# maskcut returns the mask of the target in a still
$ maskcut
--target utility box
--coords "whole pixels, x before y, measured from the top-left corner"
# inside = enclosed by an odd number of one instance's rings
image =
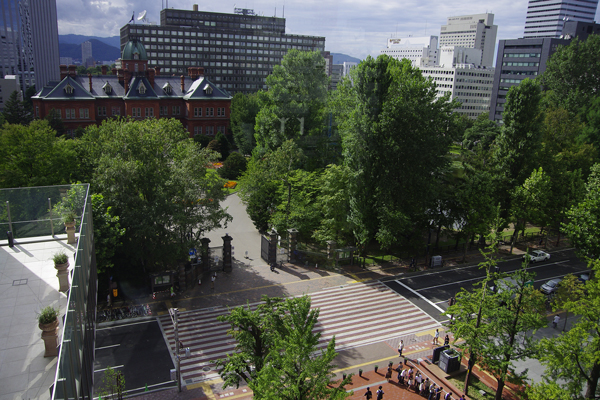
[[[432,363],[435,363],[439,361],[440,359],[440,354],[445,350],[449,349],[449,346],[447,345],[443,346],[441,346],[433,349]]]
[[[460,370],[460,356],[457,352],[452,349],[449,349],[441,352],[438,367],[447,373],[451,373]]]
[[[432,256],[431,259],[430,266],[431,268],[442,267],[443,265],[443,263],[442,256],[437,255],[439,256]]]

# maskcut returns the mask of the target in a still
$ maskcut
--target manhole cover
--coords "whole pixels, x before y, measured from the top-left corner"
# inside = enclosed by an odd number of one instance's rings
[[[206,366],[207,367],[203,367],[203,371],[207,372],[211,370],[211,368]]]

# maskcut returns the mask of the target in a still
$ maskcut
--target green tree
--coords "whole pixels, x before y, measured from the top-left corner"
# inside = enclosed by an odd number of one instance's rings
[[[232,152],[223,163],[223,165],[218,171],[219,175],[223,178],[233,180],[237,180],[240,175],[245,171],[247,166],[247,162],[246,158],[237,152]]]
[[[54,109],[51,109],[44,119],[46,120],[52,129],[56,132],[56,136],[62,136],[66,133],[66,129],[61,117],[58,111]]]
[[[562,332],[558,337],[542,339],[539,344],[538,357],[541,363],[546,367],[542,383],[535,384],[529,392],[529,398],[533,400],[560,399],[595,399],[600,395],[598,384],[600,377],[600,285],[597,278],[590,279],[584,287],[571,276],[571,283],[567,282],[565,288],[569,292],[565,295],[560,296],[555,304],[555,308],[574,313],[578,318],[569,331]],[[600,270],[600,263],[596,259],[589,262],[596,277]]]
[[[501,130],[497,123],[494,121],[490,120],[488,114],[481,114],[475,121],[473,125],[465,130],[462,143],[464,148],[470,150],[474,150],[476,146],[480,146],[484,149],[489,149],[499,135]]]
[[[503,112],[504,125],[497,139],[494,154],[497,177],[498,182],[495,186],[497,190],[497,197],[501,202],[503,219],[507,220],[511,207],[511,200],[510,193],[514,187],[522,185],[526,178],[530,176],[532,170],[537,167],[536,154],[541,142],[541,115],[540,110],[541,90],[538,83],[529,79],[525,79],[517,86],[511,87],[507,95],[504,113]]]
[[[24,109],[32,115],[33,115],[33,106],[32,97],[36,95],[37,92],[35,86],[29,86],[26,90],[24,95],[23,104]]]
[[[399,61],[381,54],[377,59],[368,57],[354,69],[349,80],[342,84],[334,106],[342,140],[344,161],[350,172],[349,180],[350,208],[349,220],[355,229],[354,234],[356,241],[363,249],[375,238],[384,248],[407,240],[407,236],[423,223],[425,212],[434,200],[440,177],[449,164],[448,152],[457,132],[452,110],[458,103],[448,101],[448,97],[438,98],[435,86],[432,82],[423,78],[419,70],[412,67],[407,60]]]
[[[222,226],[232,219],[220,205],[226,194],[222,179],[207,170],[207,165],[214,160],[212,152],[198,148],[178,121],[169,119],[134,121],[116,119],[106,121],[100,126],[88,127],[84,136],[79,142],[87,151],[86,156],[94,160],[92,182],[97,191],[103,194],[105,206],[112,208],[119,217],[120,226],[127,230],[122,238],[132,265],[143,268],[145,272],[162,270],[184,257],[189,247],[197,244],[202,233]]]
[[[236,93],[233,97],[230,108],[230,124],[233,135],[234,141],[240,152],[244,155],[250,155],[256,144],[256,140],[254,137],[254,128],[256,121],[256,117],[260,109],[260,107],[257,94],[250,94]]]
[[[335,348],[335,338],[331,339],[324,350],[319,350],[320,333],[312,331],[318,321],[319,311],[310,307],[310,300],[308,296],[286,299],[270,298],[263,296],[264,303],[260,304],[253,311],[250,306],[234,308],[229,315],[222,316],[218,319],[231,325],[227,333],[237,340],[236,353],[228,355],[226,359],[216,361],[225,386],[238,386],[242,379],[247,382],[257,399],[284,399],[297,400],[328,399],[342,399],[349,396],[344,387],[352,378],[348,377],[337,385],[332,385],[332,362],[336,355]]]
[[[318,51],[309,52],[292,49],[288,51],[282,60],[281,65],[275,66],[272,73],[268,76],[266,82],[269,90],[259,93],[260,110],[256,116],[255,135],[259,156],[267,151],[276,149],[284,142],[289,139],[297,140],[303,136],[321,135],[324,128],[323,124],[329,79],[325,73],[325,60]]]
[[[568,222],[562,225],[569,239],[580,255],[592,258],[597,258],[600,254],[600,238],[597,233],[600,232],[600,221],[597,216],[600,215],[600,164],[597,164],[592,167],[592,171],[588,179],[585,196],[582,202],[572,207],[567,213]]]
[[[572,39],[568,46],[559,46],[556,52],[551,56],[546,65],[546,70],[538,79],[545,89],[553,93],[553,102],[563,106],[573,115],[577,115],[583,110],[587,110],[590,105],[598,96],[596,88],[600,86],[600,35],[590,35],[585,41],[581,41],[577,38]]]
[[[104,205],[104,198],[102,194],[93,194],[91,197],[93,213],[94,239],[98,273],[102,273],[108,271],[114,267],[114,258],[122,245],[122,238],[125,233],[125,229],[120,227],[119,216],[114,214],[112,207]]]
[[[55,131],[50,127],[47,121],[34,121],[27,126],[6,124],[0,127],[0,187],[11,187],[44,186],[70,183],[73,175],[76,171],[76,153],[72,142],[56,137]]]
[[[13,91],[6,102],[4,106],[3,116],[4,116],[6,122],[10,124],[15,124],[28,125],[32,121],[32,117],[31,110],[27,110],[24,105],[23,101],[19,100],[19,94],[17,91]]]
[[[229,141],[222,132],[218,132],[215,138],[215,139],[219,144],[220,160],[222,161],[226,160],[229,155],[230,149],[230,145]]]
[[[208,136],[200,134],[197,134],[193,136],[194,142],[198,143],[200,146],[200,148],[204,148],[208,146],[209,144],[213,139],[211,136]]]
[[[104,396],[105,399],[114,399],[121,400],[125,391],[125,379],[123,373],[119,371],[117,371],[110,367],[108,367],[104,372],[98,393],[100,397]]]

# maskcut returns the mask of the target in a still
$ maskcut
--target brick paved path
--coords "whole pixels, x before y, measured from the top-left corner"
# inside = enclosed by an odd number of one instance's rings
[[[335,335],[336,339],[336,351],[374,343],[387,341],[394,350],[400,338],[415,332],[437,328],[440,324],[407,300],[379,282],[366,283],[359,283],[335,287],[310,294],[313,308],[320,308],[319,321],[314,330],[322,334],[318,347],[324,348],[329,340]],[[216,317],[228,312],[224,306],[179,313],[179,338],[185,347],[190,347],[191,357],[181,361],[181,369],[184,382],[187,385],[218,377],[211,360],[219,359],[234,351],[235,341],[225,333],[230,325],[217,321]],[[160,316],[159,320],[166,335],[169,345],[174,349],[174,330],[169,316]],[[257,303],[249,305],[254,309]]]

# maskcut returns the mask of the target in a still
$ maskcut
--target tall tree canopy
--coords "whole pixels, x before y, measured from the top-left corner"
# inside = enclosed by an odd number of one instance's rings
[[[418,68],[413,68],[408,60],[399,61],[382,54],[376,59],[369,57],[358,65],[353,71],[350,79],[341,85],[336,111],[341,135],[345,162],[350,172],[349,180],[350,210],[349,220],[355,227],[354,237],[361,246],[366,246],[374,239],[386,247],[403,241],[414,230],[435,196],[439,178],[449,164],[449,147],[456,138],[456,130],[452,110],[457,107],[457,103],[449,102],[447,97],[437,98],[435,84],[423,78]]]
[[[219,206],[226,194],[223,187],[224,181],[206,168],[209,162],[214,161],[214,153],[199,148],[179,122],[172,119],[129,121],[121,119],[105,121],[101,126],[89,127],[80,142],[85,159],[92,160],[92,184],[104,197],[104,205],[111,208],[119,218],[120,227],[126,229],[123,242],[127,255],[135,266],[142,266],[146,271],[162,269],[183,257],[190,245],[196,244],[201,233],[221,226],[232,218]]]
[[[260,110],[256,117],[255,136],[259,153],[263,155],[265,151],[277,149],[285,140],[292,139],[297,140],[303,136],[320,135],[323,131],[323,124],[329,79],[325,72],[325,60],[318,51],[309,52],[292,49],[284,57],[281,64],[273,68],[273,73],[268,76],[266,82],[269,90],[259,93]]]
[[[257,94],[250,94],[236,93],[231,101],[230,114],[230,123],[234,141],[240,152],[245,155],[251,154],[256,144],[256,140],[254,137],[254,129],[256,121],[256,117],[260,109]]]

